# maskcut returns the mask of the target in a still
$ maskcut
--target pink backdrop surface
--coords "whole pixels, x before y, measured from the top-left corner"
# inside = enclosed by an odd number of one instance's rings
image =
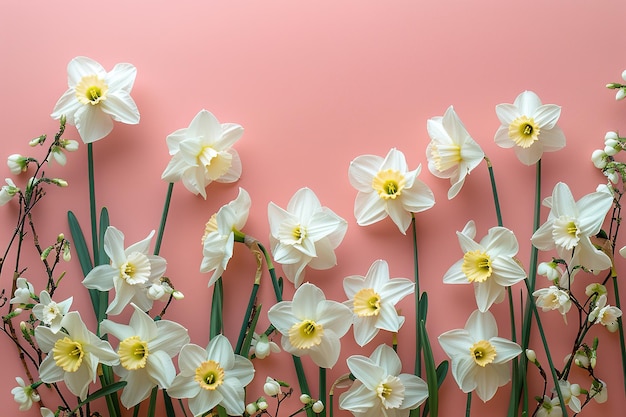
[[[461,328],[476,305],[471,287],[443,285],[442,276],[462,255],[455,234],[470,219],[475,219],[480,237],[496,222],[485,164],[473,171],[459,195],[451,201],[446,196],[450,182],[433,177],[426,167],[427,121],[453,105],[470,133],[493,162],[503,210],[504,225],[514,230],[520,243],[520,260],[528,269],[535,170],[519,163],[512,150],[499,148],[492,140],[499,123],[494,108],[498,103],[511,103],[524,89],[536,92],[544,102],[563,106],[559,124],[568,139],[566,148],[543,157],[543,196],[549,195],[556,181],[569,183],[576,198],[593,191],[604,179],[590,161],[591,151],[602,146],[606,130],[626,130],[626,103],[618,102],[604,84],[618,80],[625,67],[623,21],[626,3],[619,1],[368,1],[269,1],[242,2],[194,1],[163,2],[127,1],[6,2],[0,15],[0,138],[3,155],[29,152],[27,141],[43,133],[54,134],[58,123],[48,116],[66,87],[66,65],[74,56],[88,55],[110,70],[118,62],[132,62],[139,70],[132,94],[142,115],[139,126],[116,125],[110,136],[94,145],[98,204],[109,207],[112,223],[126,234],[127,242],[138,241],[158,226],[167,186],[159,177],[169,160],[165,137],[175,130],[186,126],[201,108],[209,110],[222,122],[240,123],[246,131],[235,147],[243,161],[243,174],[238,184],[210,184],[206,201],[176,184],[161,255],[168,260],[168,275],[187,297],[170,308],[168,317],[188,327],[193,343],[207,344],[211,289],[207,289],[208,275],[198,273],[202,254],[200,242],[206,220],[220,207],[236,197],[239,185],[251,193],[252,210],[244,232],[268,243],[267,204],[272,201],[284,208],[295,191],[306,186],[349,224],[346,237],[337,250],[338,266],[328,271],[307,270],[307,279],[325,290],[327,297],[343,302],[342,278],[352,274],[364,275],[375,259],[387,259],[392,277],[413,277],[411,241],[388,219],[367,227],[358,226],[353,214],[355,191],[348,182],[349,161],[362,154],[385,155],[393,146],[404,152],[412,169],[422,164],[420,178],[432,188],[437,202],[433,209],[417,215],[421,286],[430,296],[428,327],[437,362],[446,358],[435,337],[450,329]],[[72,209],[86,227],[88,220],[86,146],[82,145],[64,168],[54,163],[47,171],[70,182],[69,189],[50,191],[45,207],[38,208],[40,239],[51,241],[60,231],[69,236],[65,213]],[[597,372],[609,384],[609,403],[591,406],[582,415],[621,415],[626,404],[619,364],[618,336],[600,328],[591,333],[602,335]],[[254,262],[239,246],[223,278],[227,305],[247,302],[247,286],[253,276]],[[21,370],[9,338],[1,337],[0,415],[19,415],[10,391]],[[58,297],[73,295],[86,320],[93,320],[78,263],[74,257]],[[575,331],[575,321],[566,327],[557,312],[542,314],[557,362],[568,352],[565,336]],[[345,357],[357,353],[368,355],[380,343],[390,343],[390,336],[382,333],[363,349],[356,345],[351,330],[342,340],[342,359],[328,372],[329,382],[347,371]],[[258,392],[267,374],[297,383],[290,360],[272,356],[258,367],[252,389]],[[466,399],[449,374],[441,394],[441,416],[463,415]],[[414,318],[409,314],[398,339],[405,372],[412,370]],[[505,387],[486,405],[475,396],[472,415],[484,415],[496,409],[504,416],[509,390]],[[15,213],[15,206],[0,207],[0,247],[5,248]],[[509,337],[507,307],[505,302],[491,308],[499,319],[500,335]],[[236,338],[242,308],[228,317],[227,337]],[[273,293],[267,276],[259,294],[270,305]],[[10,288],[11,266],[6,267],[0,279],[1,288]],[[410,296],[398,306],[403,312],[413,312]],[[75,129],[69,126],[65,138],[80,139]],[[0,179],[11,176],[4,162],[0,167]],[[294,287],[287,284],[284,297],[290,300]],[[24,274],[36,283],[36,270]],[[539,338],[534,334],[533,345],[540,352]],[[24,415],[39,416],[36,406]],[[626,261],[618,259],[618,268],[626,269]],[[262,328],[269,323],[265,314],[260,320]],[[317,375],[310,373],[313,388]]]

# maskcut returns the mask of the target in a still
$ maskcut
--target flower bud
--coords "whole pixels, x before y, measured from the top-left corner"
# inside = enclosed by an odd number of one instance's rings
[[[257,402],[257,406],[259,410],[263,411],[267,409],[268,407],[268,403],[264,400],[260,400]]]
[[[580,395],[581,391],[580,385],[578,384],[571,384],[570,387],[571,394],[574,396],[576,396]]]
[[[163,297],[164,297],[166,293],[163,287],[159,284],[153,284],[148,288],[147,293],[148,298],[152,300],[159,300]]]
[[[618,132],[613,131],[607,131],[605,135],[605,142],[610,139],[618,141],[619,137],[617,133]]]
[[[270,377],[267,377],[263,389],[266,395],[274,397],[278,395],[281,391],[281,389],[280,385],[277,381]]]
[[[611,172],[609,172],[605,173],[605,174],[611,183],[616,184],[619,180],[619,176],[617,172],[613,171]]]
[[[184,294],[181,292],[177,290],[176,290],[172,292],[172,297],[177,300],[181,300],[184,299]]]
[[[607,154],[603,151],[605,150],[596,149],[598,150],[594,150],[592,154],[591,159],[593,163],[596,168],[601,169],[605,168],[607,164]]]
[[[619,151],[620,150],[619,147],[613,146],[611,146],[607,144],[604,148],[604,153],[609,156],[613,156],[617,154]]]
[[[307,404],[311,401],[311,397],[307,394],[302,394],[299,398],[299,399],[301,403],[306,405]]]
[[[248,414],[251,415],[257,412],[257,405],[254,403],[250,403],[246,405],[245,409]]]
[[[605,286],[599,283],[593,283],[588,285],[587,285],[585,289],[585,294],[589,297],[590,297],[596,293],[598,297],[604,294],[607,294],[607,290]]]
[[[32,139],[33,140],[29,141],[29,146],[33,147],[39,145],[43,144],[46,139],[47,136],[44,134],[40,136]]]
[[[64,149],[70,152],[72,152],[78,150],[79,146],[78,142],[74,140],[70,140],[62,139],[60,142],[60,146]]]
[[[530,349],[526,349],[525,354],[526,352],[526,356],[529,362],[534,363],[536,363],[537,360],[536,353],[534,350]]]
[[[316,413],[321,413],[324,409],[324,405],[322,402],[318,400],[312,406],[312,410]]]
[[[27,158],[19,154],[11,154],[7,160],[7,164],[12,174],[18,175],[22,172],[26,171],[28,167],[28,162]]]
[[[617,321],[614,321],[607,323],[605,327],[609,332],[613,333],[617,331],[619,327]]]
[[[55,179],[51,179],[51,182],[56,185],[60,187],[67,187],[68,185],[67,181],[57,178],[53,178]]]
[[[14,182],[9,178],[5,179],[7,185],[0,187],[0,206],[1,206],[7,203],[19,192],[19,188],[15,186]]]

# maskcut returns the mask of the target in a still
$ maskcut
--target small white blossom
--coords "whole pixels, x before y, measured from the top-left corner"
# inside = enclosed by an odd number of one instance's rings
[[[14,293],[14,297],[10,300],[10,304],[27,304],[31,302],[32,295],[34,294],[34,289],[33,285],[28,282],[25,278],[19,277],[21,278],[17,278],[16,284],[16,288]]]
[[[13,175],[18,175],[21,173],[26,171],[28,167],[28,162],[27,158],[19,154],[11,154],[7,159],[7,164],[10,170]]]
[[[21,377],[15,377],[16,381],[19,385],[11,390],[11,392],[14,396],[14,400],[19,404],[19,410],[24,411],[29,410],[32,406],[34,402],[38,402],[40,398],[36,391],[32,387],[31,385],[26,385],[24,381]]]

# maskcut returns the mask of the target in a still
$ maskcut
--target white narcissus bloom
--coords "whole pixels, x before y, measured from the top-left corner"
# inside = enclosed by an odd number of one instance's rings
[[[52,331],[56,333],[61,329],[61,320],[68,312],[73,300],[73,296],[67,299],[58,303],[52,300],[49,294],[46,290],[40,292],[39,300],[40,302],[34,306],[32,310],[35,317],[48,326],[49,326]]]
[[[426,151],[429,171],[438,178],[449,178],[451,183],[447,198],[452,199],[457,195],[464,183],[466,176],[484,159],[484,153],[480,147],[469,134],[451,105],[446,111],[443,117],[433,117],[427,121],[427,128],[431,141],[428,145]]]
[[[516,238],[512,231],[503,227],[494,227],[489,230],[487,235],[479,243],[473,240],[476,234],[474,221],[469,221],[461,232],[457,232],[459,243],[464,254],[463,258],[456,262],[446,273],[443,278],[443,283],[456,284],[468,284],[473,283],[477,305],[480,311],[484,312],[488,310],[493,303],[503,301],[505,288],[513,285],[525,279],[526,275],[524,270],[515,259],[519,246]]]
[[[255,357],[259,359],[263,359],[267,357],[272,353],[278,353],[281,351],[279,346],[274,342],[270,340],[266,334],[260,334],[254,333],[251,343],[251,348],[250,353],[255,355]]]
[[[15,377],[16,381],[19,385],[11,390],[15,400],[19,405],[19,411],[25,411],[29,410],[32,406],[34,402],[38,402],[40,399],[40,397],[31,385],[26,385],[24,381],[21,377]]]
[[[251,200],[249,194],[243,188],[239,188],[239,193],[236,199],[221,207],[215,216],[212,216],[206,226],[205,234],[203,238],[203,257],[200,268],[200,272],[205,273],[213,271],[207,286],[213,285],[226,269],[227,265],[233,254],[234,244],[236,240],[243,241],[244,235],[241,231],[247,221],[251,204]]]
[[[180,371],[167,391],[172,398],[188,398],[189,407],[194,416],[202,416],[219,404],[224,407],[228,415],[242,415],[245,409],[244,400],[244,387],[250,383],[254,375],[254,369],[252,363],[246,358],[235,354],[227,338],[222,335],[216,335],[209,343],[206,349],[194,344],[186,344],[181,350],[178,360]]]
[[[28,158],[19,154],[11,154],[7,159],[7,164],[10,170],[13,175],[18,175],[23,172],[27,171],[28,167]]]
[[[618,318],[622,316],[622,311],[618,308],[607,304],[607,298],[606,294],[602,294],[597,300],[594,308],[589,315],[588,320],[594,324],[601,324],[607,327],[608,330],[612,332],[616,331],[618,326]]]
[[[445,352],[451,359],[451,370],[455,380],[462,391],[468,393],[475,390],[480,399],[486,402],[494,396],[498,388],[506,384],[510,379],[510,371],[507,362],[519,355],[522,351],[519,345],[506,339],[498,337],[497,323],[492,313],[475,310],[468,319],[464,329],[457,329],[446,332],[439,336],[439,342]]]
[[[19,191],[19,188],[15,184],[10,178],[6,178],[5,181],[7,185],[2,186],[0,189],[0,206],[7,204]]]
[[[382,344],[377,347],[370,357],[358,355],[350,356],[347,360],[348,367],[356,379],[354,383],[349,390],[341,394],[339,402],[339,408],[351,411],[354,416],[361,417],[385,416],[390,417],[405,417],[409,415],[409,411],[421,405],[428,398],[428,388],[426,383],[417,376],[410,374],[401,374],[401,362],[395,351],[389,346]]]
[[[322,290],[310,283],[304,283],[296,291],[293,297],[293,301],[282,301],[272,306],[268,312],[268,316],[272,324],[281,334],[281,343],[284,350],[296,356],[309,355],[315,364],[323,368],[332,368],[338,360],[340,349],[340,338],[344,336],[352,322],[352,314],[349,308],[338,302],[326,299]]]
[[[302,188],[293,195],[288,204],[286,211],[271,201],[268,206],[271,250],[275,261],[282,264],[284,272],[289,281],[293,282],[296,289],[302,283],[305,273],[303,269],[307,266],[319,270],[324,270],[335,266],[337,262],[334,250],[338,247],[345,235],[347,228],[347,222],[327,207],[323,207],[314,192],[308,188]]]
[[[553,397],[552,399],[549,397],[544,395],[543,400],[536,414],[536,417],[562,417],[562,410],[560,406],[560,401],[558,397]]]
[[[560,182],[555,185],[552,196],[543,201],[545,205],[551,208],[547,220],[533,235],[531,239],[533,245],[540,250],[546,251],[555,249],[561,259],[572,260],[567,263],[572,266],[581,265],[590,270],[601,271],[611,267],[611,260],[608,255],[594,246],[590,239],[599,232],[606,215],[613,204],[613,198],[611,194],[601,191],[597,191],[586,195],[576,202],[569,188],[565,183]]]
[[[571,384],[569,381],[559,380],[559,386],[561,393],[563,397],[563,402],[575,413],[580,413],[582,407],[580,399],[578,397],[581,393],[579,384]]]
[[[534,291],[532,295],[536,298],[536,306],[540,308],[544,311],[558,310],[562,315],[566,322],[566,313],[570,310],[572,303],[570,297],[569,292],[553,285],[547,288],[544,288]]]
[[[213,181],[228,183],[236,182],[240,178],[242,170],[241,162],[238,153],[231,147],[243,136],[243,129],[239,124],[227,123],[220,124],[213,114],[205,110],[201,110],[194,118],[188,127],[180,129],[167,136],[166,140],[169,151],[172,158],[162,175],[162,179],[170,183],[181,181],[189,191],[206,199],[206,187]]]
[[[109,343],[101,339],[87,329],[78,312],[73,311],[65,315],[60,326],[65,330],[54,333],[50,328],[43,326],[37,326],[35,330],[35,338],[41,350],[48,354],[39,367],[39,378],[45,383],[52,383],[64,381],[70,391],[81,399],[85,399],[87,395],[89,384],[96,381],[98,364],[101,363],[112,366],[119,363],[118,355],[114,352]]]
[[[154,387],[168,388],[176,375],[176,370],[172,361],[173,357],[177,355],[182,347],[190,341],[187,331],[183,326],[175,322],[167,320],[161,320],[155,321],[133,304],[134,310],[128,325],[119,324],[106,319],[101,322],[101,332],[115,336],[120,342],[117,352],[121,363],[114,368],[115,372],[127,383],[122,392],[121,401],[126,408],[131,408],[147,398]]]
[[[417,178],[421,170],[421,165],[415,170],[409,171],[404,154],[393,147],[385,158],[373,155],[362,155],[356,158],[351,162],[348,173],[351,185],[358,191],[354,208],[354,214],[359,225],[364,226],[373,224],[389,216],[397,226],[401,232],[405,234],[411,222],[413,213],[421,212],[430,208],[434,205],[434,195],[428,186]]]
[[[86,57],[76,57],[70,61],[67,68],[68,74],[68,89],[57,102],[51,115],[55,120],[65,116],[69,124],[76,127],[84,143],[90,143],[106,137],[113,130],[113,120],[127,124],[138,124],[140,117],[137,107],[130,94],[136,75],[136,69],[133,65],[126,63],[117,64],[109,73],[98,62]]]
[[[525,91],[515,98],[514,104],[500,104],[496,106],[496,114],[502,124],[495,134],[495,143],[504,148],[513,148],[519,160],[526,165],[532,165],[538,162],[544,152],[556,151],[564,147],[566,142],[563,132],[556,124],[560,116],[561,107],[551,104],[542,104],[538,96],[533,91]]]
[[[353,314],[354,337],[359,345],[363,346],[370,342],[381,329],[391,332],[397,332],[406,320],[403,316],[399,316],[396,310],[395,305],[406,296],[413,293],[416,285],[410,280],[405,278],[398,278],[390,279],[388,263],[383,260],[377,260],[372,264],[365,277],[356,275],[345,277],[343,283],[344,290],[349,300],[343,303],[352,310]]]
[[[27,304],[31,303],[32,296],[34,293],[34,288],[32,284],[28,282],[26,278],[21,277],[16,279],[16,287],[13,298],[12,297],[9,304]]]
[[[147,288],[151,283],[159,280],[164,274],[166,267],[165,259],[149,253],[150,240],[154,234],[154,230],[143,240],[133,244],[124,250],[124,234],[113,226],[109,226],[105,232],[104,241],[104,248],[111,261],[109,265],[99,265],[92,269],[83,280],[85,287],[102,291],[108,291],[115,287],[115,297],[106,310],[106,314],[117,315],[131,302],[137,304],[142,310],[147,311],[152,307],[154,301],[147,296]]]

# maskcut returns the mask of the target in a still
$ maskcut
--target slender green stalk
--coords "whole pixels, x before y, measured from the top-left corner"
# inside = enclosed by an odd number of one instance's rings
[[[249,331],[254,331],[254,329],[248,329],[248,325],[250,320],[255,303],[257,294],[259,288],[259,284],[255,283],[253,286],[244,317],[242,323],[239,335],[237,341],[235,349],[235,354],[241,354],[241,351],[246,334]]]
[[[159,228],[155,245],[154,254],[157,255],[159,254],[165,228],[167,218],[171,200],[174,183],[169,183],[167,192],[164,204],[162,215]]]
[[[146,417],[153,417],[155,416],[156,408],[156,402],[158,390],[158,387],[155,386],[152,390],[149,398],[149,402],[148,411]]]
[[[222,276],[216,280],[214,286],[211,309],[210,326],[210,338],[211,340],[217,335],[222,333],[223,329],[223,289]]]
[[[418,252],[416,226],[415,216],[412,215],[411,227],[412,233],[413,250],[414,270],[415,291],[414,295],[415,303],[415,349],[416,355],[415,353],[414,374],[421,377],[421,360],[422,344],[420,328],[420,321],[422,320],[421,316],[419,303],[421,294],[420,290],[419,277]]]
[[[326,396],[326,368],[319,367],[319,400],[324,404],[324,408],[321,413],[318,414],[319,416],[324,417],[326,416],[327,397]]]
[[[472,392],[467,393],[466,408],[465,416],[468,417],[470,416],[471,410]]]
[[[624,334],[623,321],[621,315],[618,319],[618,330],[619,334],[620,344],[622,363],[622,367],[624,382],[624,389],[626,393],[626,348]],[[616,307],[622,311],[619,292],[617,276],[616,275],[612,277],[613,285],[614,290]]]
[[[488,170],[490,177],[491,184],[493,197],[498,225],[499,226],[503,226],[503,222],[502,217],[497,190],[493,168],[490,160],[485,156],[484,158],[487,164]]]
[[[98,255],[98,240],[97,219],[96,208],[95,185],[94,165],[93,158],[93,143],[87,143],[88,161],[88,174],[89,196],[90,215],[92,235],[92,247],[94,259],[94,266],[100,265]]]

